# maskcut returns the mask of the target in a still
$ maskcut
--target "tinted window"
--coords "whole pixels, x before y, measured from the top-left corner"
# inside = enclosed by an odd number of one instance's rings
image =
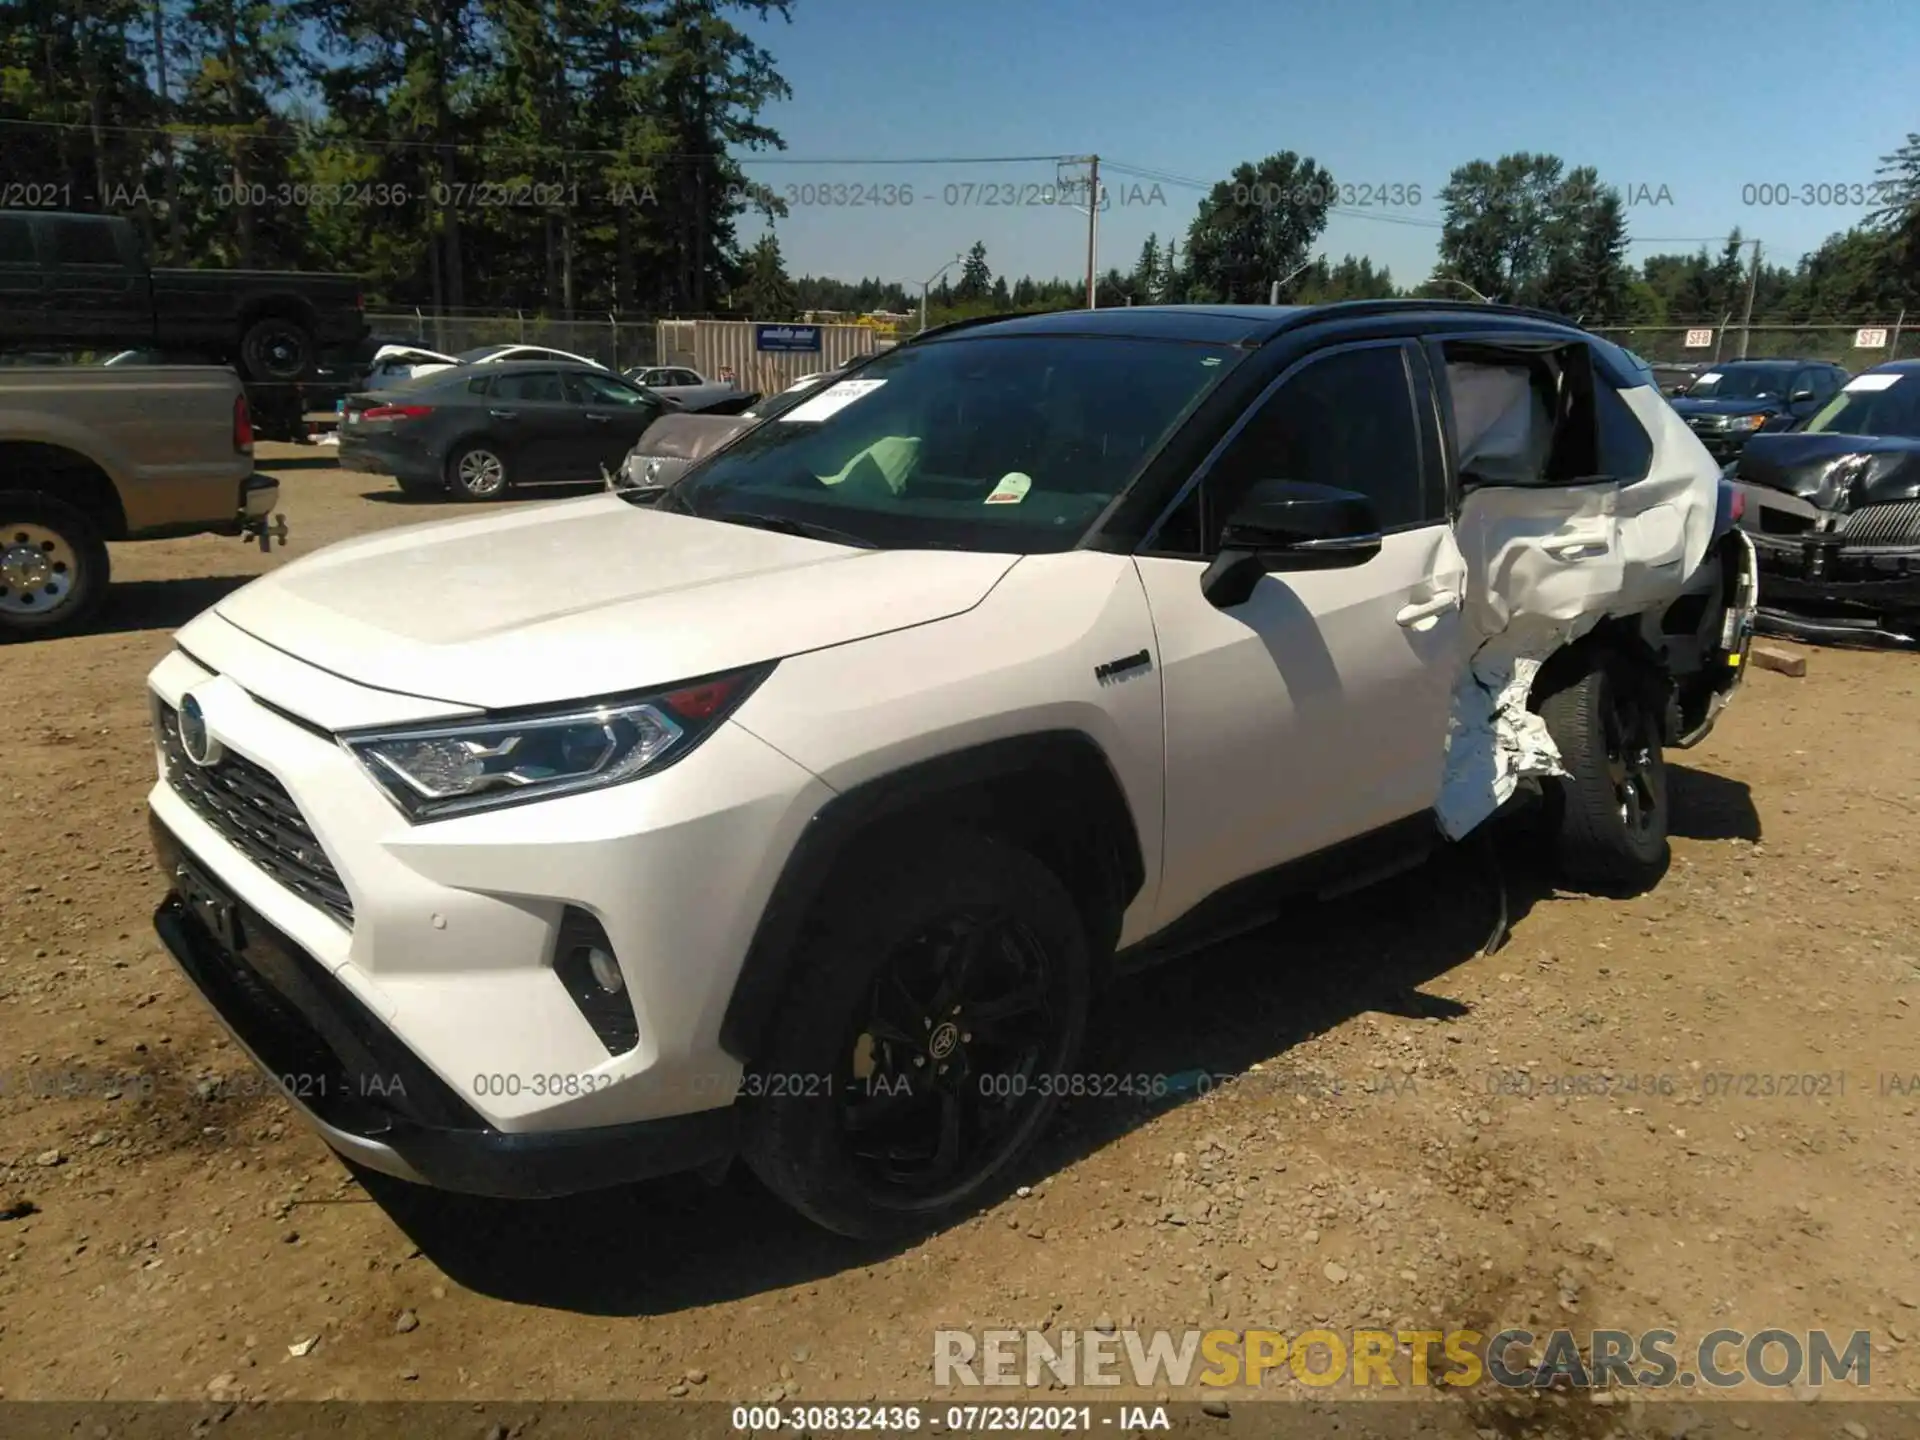
[[[1920,438],[1920,373],[1880,370],[1858,378],[1852,383],[1882,386],[1889,376],[1898,377],[1882,388],[1841,389],[1804,427],[1810,433],[1854,434]]]
[[[1765,398],[1785,398],[1793,375],[1793,367],[1768,364],[1734,364],[1709,373],[1715,378],[1709,379],[1704,376],[1687,391],[1690,398],[1747,400]]]
[[[568,397],[574,404],[627,406],[656,403],[640,389],[612,376],[589,372],[574,371],[565,373],[564,379]]]
[[[30,220],[23,216],[12,217],[0,216],[0,264],[16,264],[31,265],[35,263],[35,254]]]
[[[1307,482],[1360,492],[1372,499],[1383,529],[1416,524],[1429,520],[1422,502],[1421,443],[1403,350],[1397,343],[1336,352],[1313,360],[1289,377],[1260,408],[1218,460],[1207,478],[1207,550],[1212,550],[1226,516],[1256,481],[1274,480]]]
[[[63,219],[52,222],[53,247],[57,262],[76,265],[117,265],[121,264],[112,226],[108,222],[85,219]]]
[[[487,393],[490,382],[485,376],[468,380],[466,388],[470,394],[483,395]]]
[[[493,394],[497,399],[537,403],[565,403],[565,397],[559,374],[555,372],[530,372],[501,375],[495,378]]]
[[[673,371],[675,378],[673,383],[686,386],[694,386],[703,383],[697,373],[686,370]]]

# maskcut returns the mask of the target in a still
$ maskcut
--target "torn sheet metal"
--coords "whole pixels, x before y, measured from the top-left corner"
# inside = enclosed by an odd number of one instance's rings
[[[1540,717],[1526,706],[1540,663],[1611,615],[1630,616],[1669,604],[1681,594],[1708,554],[1717,509],[1719,469],[1667,403],[1649,387],[1621,393],[1654,440],[1652,469],[1641,481],[1561,485],[1541,484],[1543,405],[1524,367],[1449,365],[1449,382],[1472,395],[1461,447],[1483,480],[1463,501],[1454,529],[1469,577],[1464,610],[1471,652],[1454,691],[1443,780],[1435,816],[1450,839],[1466,836],[1511,798],[1521,779],[1565,775],[1557,748]]]

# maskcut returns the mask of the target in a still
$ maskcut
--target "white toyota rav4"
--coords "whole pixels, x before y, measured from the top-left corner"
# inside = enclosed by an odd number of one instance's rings
[[[167,947],[246,1049],[343,1155],[427,1185],[506,1196],[548,1196],[743,1158],[772,1189],[824,1226],[860,1236],[933,1224],[992,1196],[1076,1073],[1091,994],[1130,965],[1177,956],[1311,896],[1387,873],[1476,828],[1525,786],[1544,806],[1569,882],[1609,891],[1653,884],[1667,857],[1663,747],[1696,743],[1740,680],[1756,597],[1752,552],[1706,452],[1627,352],[1536,312],[1420,301],[1305,308],[1146,307],[969,322],[896,347],[704,459],[653,505],[609,494],[370,535],[285,564],[189,623],[151,677],[160,778],[150,794],[155,840],[171,889],[156,918]]]

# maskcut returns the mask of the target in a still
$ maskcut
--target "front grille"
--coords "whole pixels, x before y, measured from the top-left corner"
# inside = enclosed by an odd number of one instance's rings
[[[1872,546],[1907,546],[1920,545],[1920,503],[1911,501],[1868,506],[1853,512],[1842,531],[1849,547]]]
[[[282,885],[352,928],[353,907],[344,885],[292,797],[271,773],[231,751],[224,752],[212,766],[200,766],[188,758],[180,738],[177,712],[171,706],[158,706],[158,729],[169,785],[194,811],[246,857]]]

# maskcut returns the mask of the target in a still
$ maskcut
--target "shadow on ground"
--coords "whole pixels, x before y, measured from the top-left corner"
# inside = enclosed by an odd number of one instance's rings
[[[104,611],[90,629],[91,633],[124,633],[178,629],[256,576],[214,576],[115,582],[109,592]]]
[[[1417,870],[1338,901],[1302,902],[1286,919],[1113,987],[1096,1011],[1084,1074],[1173,1077],[1175,1095],[1156,1101],[1119,1096],[1070,1103],[1039,1150],[999,1191],[1057,1172],[1256,1061],[1271,1064],[1296,1045],[1367,1011],[1425,1018],[1444,1024],[1468,1014],[1468,1007],[1424,989],[1480,952],[1506,922],[1516,923],[1554,891],[1535,831],[1511,822],[1486,841],[1447,848]],[[851,1243],[821,1231],[785,1208],[736,1167],[723,1185],[688,1177],[540,1204],[444,1195],[362,1172],[363,1184],[429,1257],[457,1282],[500,1299],[597,1314],[661,1314],[795,1285],[885,1258],[901,1247]],[[1677,766],[1673,773],[1677,832],[1706,839],[1759,834],[1746,787]]]
[[[256,461],[256,469],[263,473],[271,475],[281,471],[294,470],[339,469],[337,458],[333,453]]]

